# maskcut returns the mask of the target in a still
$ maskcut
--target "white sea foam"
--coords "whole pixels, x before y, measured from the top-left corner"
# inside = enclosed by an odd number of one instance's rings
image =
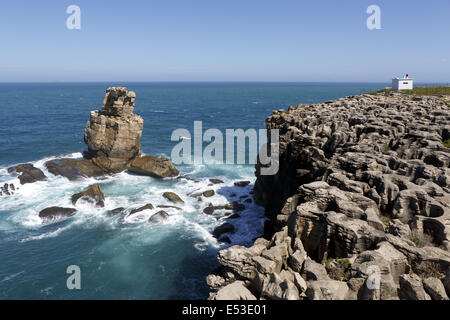
[[[57,237],[63,232],[74,227],[91,228],[101,224],[112,229],[139,228],[136,236],[142,237],[143,241],[155,241],[171,230],[177,230],[196,239],[194,247],[198,250],[202,251],[209,247],[218,248],[222,246],[211,234],[215,227],[223,223],[226,210],[218,210],[212,215],[203,214],[202,210],[210,203],[222,205],[237,199],[242,195],[248,194],[252,187],[239,188],[233,186],[233,182],[238,179],[254,181],[253,168],[237,165],[196,165],[183,167],[181,175],[189,175],[197,180],[171,178],[159,180],[149,177],[131,174],[124,172],[107,177],[103,181],[92,178],[86,178],[79,181],[70,181],[63,177],[55,176],[48,172],[44,165],[46,161],[61,158],[82,158],[81,152],[53,157],[49,157],[33,162],[34,166],[42,170],[49,180],[20,185],[17,177],[12,177],[4,168],[0,169],[0,179],[18,186],[14,196],[0,197],[0,210],[8,213],[4,219],[0,219],[0,229],[5,230],[11,228],[30,230],[20,241],[25,242]],[[229,236],[233,243],[250,243],[251,239],[261,234],[264,217],[262,209],[253,204],[244,204],[247,208],[239,213],[241,218],[227,221],[235,226],[235,232]],[[75,207],[77,212],[65,225],[54,230],[39,232],[44,225],[38,215],[39,211],[49,206]],[[78,201],[75,206],[71,202],[72,195],[85,189],[94,183],[99,183],[106,197],[104,208],[99,208],[88,202]],[[148,222],[149,218],[161,209],[169,213],[169,219],[161,224],[154,225]],[[184,204],[173,204],[161,196],[166,191],[175,192],[184,200]],[[214,189],[215,195],[200,202],[190,194]],[[128,215],[132,209],[146,205],[151,202],[155,208]],[[125,214],[110,216],[107,212],[118,207],[125,207]],[[208,179],[213,177],[223,180],[224,184],[211,184]],[[178,205],[182,210],[171,208],[158,208],[159,205]],[[152,231],[151,238],[147,235],[149,227]],[[231,193],[237,194],[233,199]]]

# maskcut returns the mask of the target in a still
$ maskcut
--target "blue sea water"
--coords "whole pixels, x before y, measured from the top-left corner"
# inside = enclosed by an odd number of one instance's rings
[[[80,157],[85,147],[83,133],[90,111],[100,108],[107,87],[121,85],[137,93],[135,113],[144,117],[144,129],[141,141],[143,153],[168,157],[176,143],[170,140],[172,131],[183,127],[193,133],[194,120],[203,120],[203,129],[216,128],[224,132],[226,128],[261,129],[265,127],[265,119],[273,110],[301,103],[313,103],[380,89],[388,85],[380,83],[96,83],[49,83],[45,84],[0,84],[0,183],[13,183],[20,188],[14,195],[0,197],[0,299],[205,299],[209,295],[204,277],[219,265],[216,260],[217,251],[225,247],[211,236],[211,231],[223,222],[223,217],[215,217],[203,214],[202,210],[208,203],[223,204],[250,192],[253,185],[243,188],[233,187],[233,181],[246,179],[254,182],[254,167],[250,165],[179,165],[180,172],[198,178],[200,182],[172,179],[157,180],[124,172],[100,181],[90,179],[74,182],[49,174],[43,165],[46,160],[63,157]],[[99,183],[106,197],[105,209],[94,208],[84,203],[77,203],[78,214],[66,220],[50,224],[42,224],[38,216],[38,211],[50,206],[72,206],[69,197],[95,182]],[[186,201],[181,211],[166,209],[170,216],[166,224],[154,225],[146,222],[157,209],[144,211],[131,217],[107,215],[107,211],[117,207],[135,208],[150,202],[154,205],[167,204],[161,196],[164,191],[174,191]],[[237,230],[230,237],[233,244],[250,245],[253,239],[263,233],[264,213],[262,208],[251,203],[241,214],[241,218],[230,221]],[[31,162],[48,176],[48,181],[19,186],[18,178],[7,173],[9,165]],[[67,290],[68,265],[78,265],[81,270],[81,290]],[[200,202],[188,195],[192,192],[214,188],[217,195]],[[226,182],[221,185],[209,186],[207,178],[219,178]]]

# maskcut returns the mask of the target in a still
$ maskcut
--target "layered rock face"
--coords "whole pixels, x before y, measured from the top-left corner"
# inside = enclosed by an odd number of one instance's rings
[[[443,288],[448,281],[450,264],[450,150],[443,145],[450,137],[450,100],[446,97],[417,97],[391,93],[353,96],[318,104],[304,105],[274,112],[266,121],[268,130],[280,129],[280,168],[277,174],[270,176],[260,175],[261,164],[256,165],[255,201],[264,206],[270,222],[265,226],[269,241],[259,238],[251,248],[235,246],[221,251],[218,256],[222,267],[206,279],[211,288],[219,291],[211,293],[211,298],[217,298],[222,289],[235,281],[243,281],[255,298],[276,299],[429,299],[449,299]]]
[[[84,140],[88,147],[88,156],[93,163],[107,172],[120,172],[127,168],[130,162],[141,154],[141,147],[140,140],[143,128],[143,120],[140,116],[133,114],[135,99],[135,93],[123,87],[113,87],[107,89],[101,110],[97,111],[92,111],[84,133]]]

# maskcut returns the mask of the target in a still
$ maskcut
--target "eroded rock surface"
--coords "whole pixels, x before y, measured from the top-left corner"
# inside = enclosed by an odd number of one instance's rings
[[[215,273],[213,290],[220,290],[221,285],[241,280],[257,299],[364,299],[369,300],[422,299],[447,299],[450,263],[450,150],[443,145],[450,137],[450,107],[448,97],[415,97],[398,94],[381,93],[358,95],[311,105],[301,105],[274,112],[266,121],[268,131],[278,129],[280,134],[279,171],[274,175],[261,175],[262,164],[256,164],[255,202],[264,206],[269,221],[266,226],[265,234],[269,240],[257,239],[252,247],[233,246],[219,252],[218,259],[222,266],[221,273]],[[293,282],[298,292],[292,289]]]
[[[140,156],[141,152],[141,147],[140,140],[143,128],[143,119],[139,116],[133,113],[136,95],[133,91],[129,91],[124,87],[112,87],[107,89],[101,110],[92,111],[84,133],[84,140],[88,147],[88,153],[94,164],[108,172],[119,172],[125,170],[131,161]]]

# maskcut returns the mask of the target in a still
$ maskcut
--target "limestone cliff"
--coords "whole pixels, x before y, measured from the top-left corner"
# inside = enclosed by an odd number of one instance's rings
[[[140,116],[133,114],[135,99],[135,93],[123,87],[112,87],[107,90],[102,106],[102,110],[96,111],[92,111],[84,133],[84,140],[88,147],[88,152],[87,156],[92,159],[93,163],[107,172],[119,172],[124,170],[133,159],[140,156],[141,152],[141,147],[140,140],[143,128],[143,120]]]
[[[392,93],[353,96],[311,105],[302,105],[274,112],[266,121],[267,129],[280,129],[280,167],[277,174],[270,176],[261,175],[261,164],[256,165],[255,201],[264,206],[269,220],[266,226],[266,239],[258,239],[251,248],[236,246],[220,251],[218,258],[222,266],[206,280],[214,291],[210,297],[245,298],[241,293],[250,290],[253,297],[268,299],[448,299],[450,280],[450,150],[444,144],[450,137],[450,102],[448,97],[421,97]]]

